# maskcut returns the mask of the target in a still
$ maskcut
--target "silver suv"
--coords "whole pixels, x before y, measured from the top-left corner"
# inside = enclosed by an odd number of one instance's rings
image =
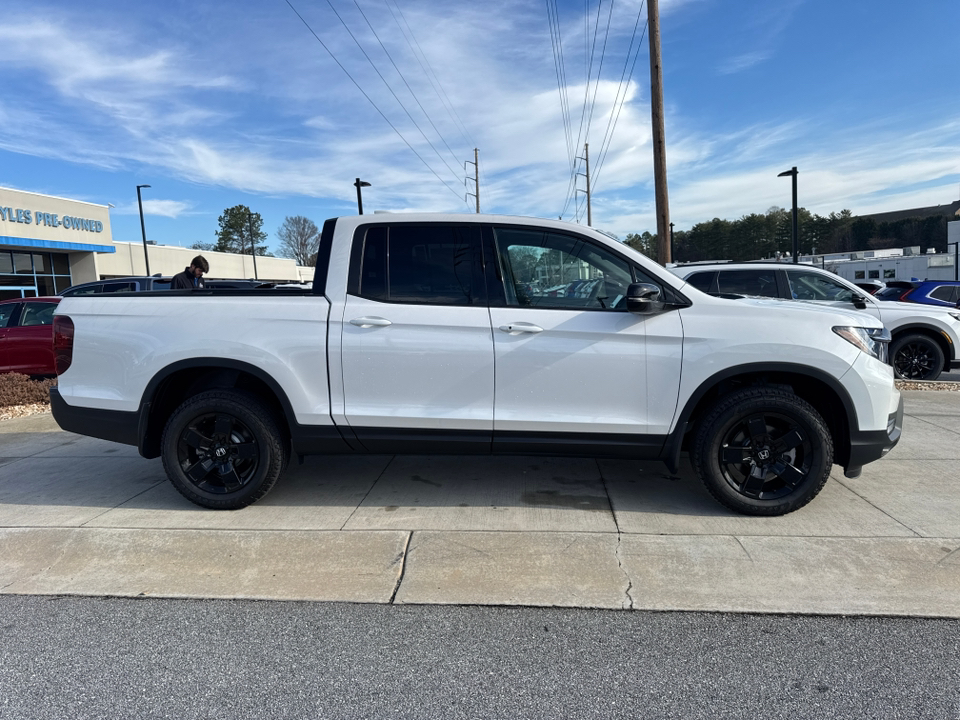
[[[673,267],[673,272],[701,291],[716,295],[758,296],[811,302],[868,312],[882,321],[891,333],[890,360],[898,379],[935,381],[943,372],[958,366],[957,349],[960,344],[960,310],[902,302],[881,302],[850,282],[830,272],[813,266],[778,263],[709,263]]]

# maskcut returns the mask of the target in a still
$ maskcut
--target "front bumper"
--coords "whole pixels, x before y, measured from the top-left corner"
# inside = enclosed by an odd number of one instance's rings
[[[904,407],[903,397],[901,396],[897,410],[889,416],[888,424],[886,430],[872,431],[851,430],[851,441],[849,462],[844,469],[844,475],[849,478],[859,477],[863,465],[879,459],[886,455],[900,440],[902,430]]]

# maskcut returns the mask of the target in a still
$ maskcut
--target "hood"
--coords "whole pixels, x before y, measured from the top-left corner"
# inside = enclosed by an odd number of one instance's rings
[[[881,312],[885,312],[889,307],[906,313],[915,314],[925,314],[929,311],[938,315],[945,313],[952,313],[956,314],[960,313],[960,309],[955,307],[930,305],[925,304],[893,301],[880,301],[880,308]]]
[[[792,313],[799,313],[820,315],[834,324],[868,328],[882,328],[884,324],[869,313],[820,304],[815,302],[776,298],[744,297],[740,299],[725,300],[725,302],[735,303],[743,307],[754,307],[772,311],[782,318],[783,322],[788,322]]]

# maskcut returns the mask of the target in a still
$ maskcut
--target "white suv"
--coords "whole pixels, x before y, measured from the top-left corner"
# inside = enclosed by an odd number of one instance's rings
[[[891,333],[890,361],[898,378],[914,380],[936,380],[940,374],[958,365],[957,349],[960,344],[960,310],[889,301],[881,302],[848,281],[830,272],[810,265],[777,263],[698,263],[672,268],[673,272],[692,286],[709,294],[769,297],[812,302],[843,308],[865,311],[882,321]]]

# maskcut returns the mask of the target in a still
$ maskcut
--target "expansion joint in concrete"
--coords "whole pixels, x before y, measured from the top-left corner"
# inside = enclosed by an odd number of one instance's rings
[[[387,604],[394,604],[398,592],[403,581],[406,567],[408,554],[413,534],[411,530],[407,535],[403,548],[395,561],[400,563],[400,569],[395,586]]]
[[[615,525],[617,533],[617,544],[615,552],[615,556],[620,570],[623,574],[626,580],[627,584],[625,591],[626,600],[624,605],[625,609],[634,609],[635,602],[632,593],[632,579],[625,569],[621,559],[622,535],[618,520],[606,482],[598,460],[594,459],[596,464],[608,503],[613,521]]]

